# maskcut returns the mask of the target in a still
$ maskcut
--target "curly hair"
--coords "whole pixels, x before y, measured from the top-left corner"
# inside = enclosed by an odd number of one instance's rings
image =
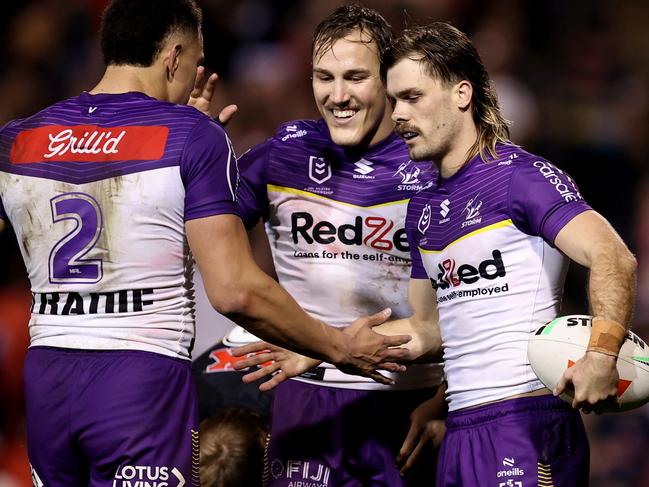
[[[192,33],[199,33],[202,22],[202,12],[194,0],[112,0],[103,13],[100,32],[100,41],[104,60],[106,65],[129,65],[145,67],[150,66],[160,51],[166,38],[172,33],[185,31]]]

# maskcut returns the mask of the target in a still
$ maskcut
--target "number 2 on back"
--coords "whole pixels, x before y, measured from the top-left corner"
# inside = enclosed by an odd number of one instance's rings
[[[51,283],[67,284],[80,283],[97,283],[103,278],[103,264],[101,259],[83,259],[96,245],[103,229],[103,218],[100,206],[92,196],[82,193],[66,193],[51,199],[52,220],[55,224],[70,220],[76,221],[76,227],[55,244],[49,256],[49,278]]]

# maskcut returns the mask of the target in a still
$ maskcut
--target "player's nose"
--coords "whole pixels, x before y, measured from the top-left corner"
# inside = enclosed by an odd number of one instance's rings
[[[349,101],[350,97],[347,87],[347,83],[343,80],[336,80],[332,83],[331,101],[337,104],[343,104]]]

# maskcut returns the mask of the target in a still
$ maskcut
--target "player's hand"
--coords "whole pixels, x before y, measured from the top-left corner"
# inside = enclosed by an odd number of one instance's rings
[[[438,449],[446,431],[444,416],[444,407],[440,408],[440,402],[444,399],[435,397],[419,405],[411,414],[409,430],[396,459],[396,462],[402,476],[419,460],[423,452],[428,451],[432,457],[428,460],[434,461],[434,451]]]
[[[255,366],[260,366],[260,368],[243,376],[243,383],[249,383],[264,378],[270,378],[258,386],[261,391],[268,391],[290,378],[295,377],[319,365],[320,361],[307,357],[267,342],[260,341],[232,349],[233,355],[239,357],[249,355],[248,357],[234,364],[234,370],[240,370]]]
[[[601,413],[605,407],[614,407],[617,401],[617,386],[619,378],[615,357],[592,351],[587,353],[572,366],[566,370],[554,389],[553,393],[557,396],[567,391],[574,390],[574,397],[571,406],[576,409],[581,409],[586,413],[594,412]]]
[[[205,78],[205,68],[202,66],[198,66],[195,84],[189,98],[188,105],[192,106],[211,118],[210,106],[214,93],[216,83],[218,79],[216,72]],[[238,108],[235,104],[231,104],[222,109],[218,116],[218,121],[225,126],[230,120]]]
[[[411,340],[411,335],[401,335],[387,336],[374,332],[372,328],[385,322],[391,316],[391,310],[387,309],[373,315],[360,318],[342,331],[349,337],[347,344],[347,354],[340,363],[334,364],[344,372],[369,377],[382,384],[394,384],[393,380],[381,374],[378,370],[385,370],[393,372],[404,372],[406,367],[397,362],[409,359],[409,349],[399,347]]]

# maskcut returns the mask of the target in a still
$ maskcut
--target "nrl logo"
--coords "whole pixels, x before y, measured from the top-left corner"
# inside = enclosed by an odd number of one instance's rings
[[[430,204],[426,204],[423,209],[422,213],[418,222],[418,230],[424,235],[429,226],[431,221],[431,217],[432,211]]]
[[[309,159],[309,178],[316,183],[321,184],[330,179],[332,177],[331,164],[322,157],[310,156]]]

